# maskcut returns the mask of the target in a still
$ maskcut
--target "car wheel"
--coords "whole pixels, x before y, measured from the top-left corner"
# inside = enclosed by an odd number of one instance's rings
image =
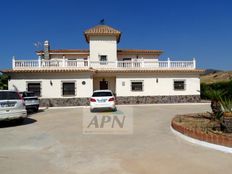
[[[39,107],[36,107],[34,110],[34,112],[38,112],[39,111]]]

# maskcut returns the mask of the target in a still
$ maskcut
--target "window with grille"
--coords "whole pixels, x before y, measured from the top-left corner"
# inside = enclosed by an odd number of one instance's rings
[[[143,81],[132,81],[131,84],[131,91],[143,91]]]
[[[185,90],[185,80],[174,80],[174,90]]]
[[[33,93],[37,96],[41,96],[41,83],[27,83],[27,91],[35,92]]]
[[[62,95],[65,96],[75,95],[75,83],[73,82],[63,82],[62,85]]]

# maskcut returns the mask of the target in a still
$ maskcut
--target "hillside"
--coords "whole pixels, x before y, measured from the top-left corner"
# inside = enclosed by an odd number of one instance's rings
[[[206,84],[212,83],[225,81],[229,81],[232,80],[232,71],[215,71],[217,72],[207,73],[203,75],[201,75],[201,83],[208,83]]]

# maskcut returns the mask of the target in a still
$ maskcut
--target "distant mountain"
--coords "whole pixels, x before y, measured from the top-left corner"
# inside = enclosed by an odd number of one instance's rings
[[[213,74],[219,72],[224,72],[222,70],[212,69],[206,69],[204,75]]]
[[[211,69],[207,69],[205,74],[201,75],[201,83],[212,83],[219,82],[228,81],[232,80],[232,71],[224,71]]]

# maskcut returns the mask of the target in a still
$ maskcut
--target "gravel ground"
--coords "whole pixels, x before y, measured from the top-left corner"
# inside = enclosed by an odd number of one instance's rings
[[[132,134],[83,134],[83,117],[99,114],[106,115],[110,113],[90,113],[88,108],[49,109],[30,116],[23,124],[11,123],[0,123],[0,171],[4,174],[47,174],[72,174],[76,173],[81,174],[109,174],[139,174],[143,173],[150,174],[158,173],[195,174],[201,174],[209,173],[214,174],[231,172],[232,155],[198,146],[187,142],[173,135],[170,129],[170,120],[177,114],[210,111],[209,104],[196,104],[194,105],[175,105],[119,106],[116,114],[123,114],[133,117],[133,130]]]

